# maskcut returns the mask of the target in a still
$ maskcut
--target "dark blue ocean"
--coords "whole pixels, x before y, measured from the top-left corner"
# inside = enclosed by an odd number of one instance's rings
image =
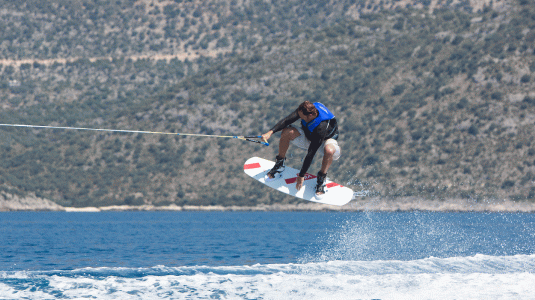
[[[535,299],[535,214],[456,213],[302,212],[110,212],[88,213],[40,212],[0,212],[0,299]]]

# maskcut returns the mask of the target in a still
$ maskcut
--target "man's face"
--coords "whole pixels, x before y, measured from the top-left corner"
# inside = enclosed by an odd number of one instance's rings
[[[316,118],[316,114],[306,115],[300,111],[298,111],[297,114],[299,114],[299,118],[303,119],[304,120],[308,123],[309,122],[315,119]]]
[[[316,116],[312,114],[310,115],[306,115],[304,114],[300,111],[298,111],[298,113],[299,117],[307,123],[308,123],[314,119],[315,119]]]

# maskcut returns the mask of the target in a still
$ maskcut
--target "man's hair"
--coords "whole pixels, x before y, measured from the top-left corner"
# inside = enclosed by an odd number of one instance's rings
[[[314,104],[309,101],[304,101],[299,105],[298,110],[304,114],[305,115],[319,114],[319,113],[314,105]]]

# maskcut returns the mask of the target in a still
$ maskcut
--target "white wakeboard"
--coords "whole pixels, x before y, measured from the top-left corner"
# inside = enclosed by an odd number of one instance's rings
[[[244,165],[244,172],[251,177],[264,184],[279,191],[292,196],[306,200],[319,203],[341,206],[346,204],[352,200],[353,196],[353,190],[326,179],[325,186],[325,193],[321,198],[317,198],[315,194],[315,186],[317,182],[317,176],[308,173],[304,176],[305,180],[302,188],[298,191],[295,186],[297,177],[300,171],[296,169],[286,166],[280,177],[270,180],[266,182],[266,177],[267,173],[276,163],[262,158],[254,157],[247,160]]]

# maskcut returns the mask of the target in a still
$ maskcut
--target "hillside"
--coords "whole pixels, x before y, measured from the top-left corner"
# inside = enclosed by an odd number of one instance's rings
[[[468,2],[420,2],[413,6],[406,2],[314,1],[92,1],[22,1],[22,6],[3,2],[1,26],[0,123],[13,123],[214,134],[262,134],[303,100],[320,101],[332,108],[341,125],[342,160],[334,164],[329,176],[355,189],[368,188],[374,196],[389,197],[417,196],[429,199],[465,198],[477,201],[506,198],[521,202],[535,199],[533,129],[535,118],[534,70],[535,10],[532,1]],[[31,193],[65,206],[139,205],[143,204],[168,205],[247,205],[295,202],[247,181],[242,171],[243,160],[252,155],[274,157],[278,145],[274,139],[270,148],[235,140],[183,137],[0,128],[0,183],[3,193],[23,195]],[[299,165],[304,152],[292,151],[291,165]]]

